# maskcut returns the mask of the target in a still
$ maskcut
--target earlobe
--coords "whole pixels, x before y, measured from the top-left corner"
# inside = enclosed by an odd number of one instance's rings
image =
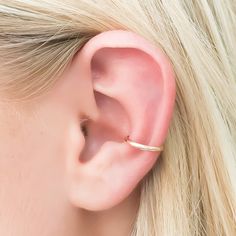
[[[73,64],[78,66],[78,78],[82,78],[90,81],[93,98],[99,112],[99,119],[89,122],[87,126],[88,134],[83,151],[79,155],[78,161],[68,161],[70,167],[68,172],[69,180],[69,197],[76,206],[91,210],[101,210],[109,208],[117,204],[130,194],[155,163],[160,152],[153,152],[136,149],[124,141],[128,134],[130,139],[143,144],[154,146],[161,146],[165,140],[173,111],[175,96],[175,85],[174,74],[169,60],[162,51],[140,36],[131,32],[119,30],[103,32],[91,39],[76,56]],[[96,195],[96,201],[93,200]]]

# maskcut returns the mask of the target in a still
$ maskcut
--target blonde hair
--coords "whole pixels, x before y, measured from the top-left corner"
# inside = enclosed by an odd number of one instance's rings
[[[139,210],[133,228],[132,235],[139,236],[159,235],[168,236],[176,235],[187,236],[205,235],[209,236],[224,235],[229,236],[236,235],[236,91],[236,52],[235,48],[236,30],[236,4],[230,0],[219,1],[215,0],[170,0],[166,1],[156,0],[106,1],[80,0],[76,1],[32,0],[2,0],[0,4],[0,61],[1,67],[0,92],[12,99],[28,99],[49,91],[63,70],[80,48],[91,38],[100,32],[116,29],[130,30],[141,35],[157,46],[162,48],[170,59],[173,65],[176,77],[176,102],[173,117],[165,144],[165,149],[156,165],[141,182],[141,198]]]

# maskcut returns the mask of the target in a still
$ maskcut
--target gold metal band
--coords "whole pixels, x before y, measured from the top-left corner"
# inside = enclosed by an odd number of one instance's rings
[[[138,143],[130,140],[128,135],[125,139],[125,141],[129,143],[132,146],[139,149],[146,151],[158,151],[158,152],[163,150],[164,149],[163,145],[161,146],[151,146]]]

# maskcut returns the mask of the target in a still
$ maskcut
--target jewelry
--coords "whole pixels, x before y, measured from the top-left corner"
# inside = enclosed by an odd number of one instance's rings
[[[151,146],[138,143],[130,140],[128,135],[124,140],[132,146],[139,149],[146,151],[158,151],[158,152],[163,150],[164,149],[163,145],[161,146]]]

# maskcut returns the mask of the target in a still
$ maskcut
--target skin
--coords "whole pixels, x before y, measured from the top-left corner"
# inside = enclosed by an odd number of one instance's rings
[[[77,53],[52,90],[38,98],[24,103],[0,102],[0,109],[0,235],[9,236],[39,236],[110,235],[129,235],[139,207],[140,199],[140,182],[156,163],[159,153],[146,152],[135,149],[122,140],[128,133],[133,140],[151,145],[161,145],[165,140],[172,113],[175,96],[175,86],[173,72],[166,56],[158,49],[136,34],[118,30],[104,33],[90,40],[81,51]],[[89,117],[88,134],[85,138],[80,127],[81,122],[85,117]],[[118,79],[117,74],[123,79],[129,72],[129,80]],[[133,98],[141,94],[143,96],[135,103]],[[150,108],[148,117],[143,108]],[[150,135],[150,128],[154,129]],[[127,87],[129,92],[124,92]]]
[[[33,104],[24,104],[24,108],[20,109],[21,104],[1,104],[1,114],[0,151],[1,155],[0,162],[0,206],[1,210],[0,219],[0,235],[56,235],[60,236],[69,235],[111,235],[127,235],[131,227],[139,202],[139,194],[137,190],[121,203],[113,208],[99,212],[92,212],[72,206],[65,193],[64,155],[68,152],[69,147],[64,138],[69,136],[66,121],[72,118],[66,115],[66,111],[61,109],[52,98],[55,94],[52,93],[43,100],[38,101]],[[119,231],[114,231],[114,229],[119,229]]]

